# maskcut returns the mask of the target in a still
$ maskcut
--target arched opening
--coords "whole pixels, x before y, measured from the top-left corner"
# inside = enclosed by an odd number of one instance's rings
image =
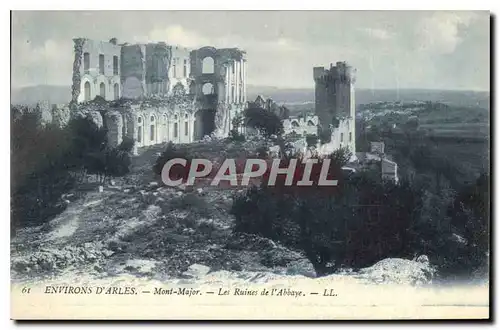
[[[84,85],[84,100],[86,101],[90,101],[91,99],[91,86],[89,82],[87,80]]]
[[[185,136],[189,136],[189,125],[188,118],[189,118],[188,114],[185,114],[184,117],[184,134]]]
[[[215,117],[216,109],[202,109],[197,111],[195,115],[194,130],[194,140],[201,140],[206,135],[210,135],[214,131],[215,127]]]
[[[88,73],[90,68],[90,54],[87,52],[85,52],[84,55],[84,73]]]
[[[100,85],[100,96],[104,98],[104,99],[106,98],[105,83],[101,82]]]
[[[211,57],[205,57],[202,61],[202,74],[213,74],[214,72],[214,59]]]
[[[212,83],[204,83],[202,87],[202,92],[204,95],[208,95],[215,94],[214,87]]]
[[[120,84],[116,83],[114,85],[114,99],[116,100],[120,98],[119,91],[119,85]]]
[[[292,127],[297,128],[295,127],[299,127],[299,125],[297,121],[292,121],[291,125],[292,123]]]
[[[312,120],[309,120],[307,123],[308,126],[315,126],[315,125]]]
[[[152,116],[150,118],[150,141],[155,141],[156,134],[155,133],[155,118],[156,117]]]
[[[185,88],[182,83],[178,82],[173,88],[173,95],[177,96],[186,94],[185,93]]]
[[[122,124],[123,122],[122,129],[122,137],[126,137],[127,135],[128,124],[128,120],[127,115],[123,114],[122,115]]]
[[[167,122],[168,124],[167,116],[168,115],[164,114],[162,116],[162,124],[163,138],[163,142],[167,142],[168,140],[168,135]]]
[[[173,131],[174,138],[178,138],[179,134],[178,127],[178,115],[175,115],[174,118],[174,133]]]
[[[137,139],[138,144],[142,144],[143,142],[142,135],[143,137],[143,122],[144,122],[142,117],[138,117],[137,122],[138,125],[137,130],[137,136],[136,141]]]

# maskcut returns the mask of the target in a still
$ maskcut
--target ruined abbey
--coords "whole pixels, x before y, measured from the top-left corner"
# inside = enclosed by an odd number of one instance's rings
[[[246,61],[245,52],[236,48],[219,49],[208,47],[192,50],[177,46],[172,46],[162,42],[143,44],[120,44],[114,38],[107,42],[79,38],[74,40],[74,56],[72,94],[72,110],[91,117],[99,125],[106,125],[113,143],[119,144],[125,136],[135,139],[137,147],[152,145],[169,141],[177,143],[187,143],[202,139],[206,135],[227,136],[232,126],[232,119],[244,110],[246,102]],[[96,98],[111,105],[104,111],[96,103]]]
[[[285,132],[303,136],[318,135],[322,141],[317,152],[328,153],[342,147],[348,148],[355,155],[355,70],[345,62],[338,62],[327,69],[320,67],[313,68],[313,76],[315,83],[315,113],[301,116],[290,116],[288,109],[260,96],[253,102],[248,102],[246,93],[247,61],[245,51],[235,48],[217,49],[209,46],[193,50],[178,46],[168,45],[164,42],[141,44],[120,43],[114,38],[108,41],[97,41],[78,37],[74,42],[74,57],[72,87],[72,100],[67,113],[59,112],[64,114],[63,119],[54,117],[53,121],[65,121],[75,114],[90,117],[99,126],[107,126],[110,143],[117,145],[126,137],[134,140],[136,148],[158,144],[171,141],[175,143],[191,143],[202,139],[207,135],[226,138],[233,127],[233,118],[242,116],[244,110],[250,106],[257,106],[274,112],[282,119]]]

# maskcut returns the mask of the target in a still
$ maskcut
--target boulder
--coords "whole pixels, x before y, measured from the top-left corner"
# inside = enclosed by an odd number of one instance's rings
[[[209,267],[201,264],[194,264],[189,266],[187,271],[185,271],[182,275],[185,277],[190,278],[194,278],[198,279],[204,276],[209,273],[210,269]]]
[[[317,275],[313,265],[312,264],[308,259],[304,258],[300,259],[298,259],[291,262],[287,264],[286,269],[286,274],[289,275],[301,275],[306,277],[315,278]]]
[[[388,258],[380,261],[373,265],[373,266],[361,269],[354,277],[370,282],[389,284],[401,284],[418,285],[431,283],[436,272],[435,268],[430,265],[426,256],[421,256],[416,260],[409,260],[398,258]]]

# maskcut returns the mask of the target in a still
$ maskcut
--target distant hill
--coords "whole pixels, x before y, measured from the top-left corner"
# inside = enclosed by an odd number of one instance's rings
[[[378,90],[356,89],[356,104],[364,104],[368,103],[400,100],[401,101],[438,101],[452,105],[463,106],[474,106],[489,109],[489,105],[490,101],[488,92],[460,91],[430,90],[405,89],[397,90]],[[44,85],[33,86],[20,88],[15,88],[11,90],[11,104],[35,104],[40,101],[45,100],[52,104],[67,103],[71,100],[71,86]],[[301,89],[278,88],[276,87],[248,85],[247,88],[247,96],[249,100],[253,100],[260,94],[271,98],[278,103],[295,104],[305,104],[314,102],[314,90],[305,88]]]
[[[39,85],[37,86],[33,86],[18,88],[11,88],[11,104],[21,104],[32,105],[37,103],[41,101],[47,101],[51,104],[69,103],[71,99],[71,86],[43,85]]]
[[[429,101],[446,103],[450,105],[472,107],[479,107],[489,109],[490,98],[488,92],[462,91],[436,90],[412,89],[382,89],[376,90],[360,89],[356,89],[356,104],[364,104],[376,102],[397,101],[397,100],[405,102],[410,101]],[[261,94],[266,97],[270,97],[278,103],[295,104],[314,103],[314,89],[284,89],[272,87],[258,86],[253,86],[249,85],[247,88],[247,98],[251,100],[255,99],[257,95]]]

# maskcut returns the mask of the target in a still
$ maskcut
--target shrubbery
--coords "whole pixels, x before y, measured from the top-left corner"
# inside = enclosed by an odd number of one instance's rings
[[[259,130],[263,134],[267,136],[276,135],[281,135],[284,131],[282,122],[280,118],[275,113],[266,110],[262,108],[249,108],[245,110],[244,115],[246,122],[248,126]]]
[[[425,253],[438,266],[443,276],[462,274],[467,276],[485,265],[488,245],[487,180],[485,176],[456,196],[452,193],[446,194],[443,190],[439,195],[429,191],[425,184],[403,180],[398,184],[382,181],[379,173],[359,172],[346,178],[339,177],[339,184],[334,190],[302,187],[283,189],[282,180],[274,187],[265,186],[265,182],[259,187],[253,187],[235,199],[231,211],[236,219],[235,231],[255,234],[278,241],[290,248],[303,251],[315,268],[318,275],[330,274],[341,267],[359,268],[369,266],[382,259],[390,257],[412,258]],[[344,165],[349,157],[341,150],[331,156],[334,171]]]
[[[314,146],[315,147],[319,141],[319,137],[317,135],[313,134],[309,134],[306,136],[306,140],[308,147]]]
[[[228,136],[229,141],[240,142],[244,142],[245,140],[245,135],[241,133],[239,133],[236,129],[232,129],[229,133],[229,138]]]
[[[13,107],[13,114],[11,134],[12,138],[11,149],[11,161],[13,165],[11,173],[12,182],[11,189],[12,198],[11,203],[11,215],[12,231],[21,226],[44,223],[62,211],[66,206],[61,200],[61,196],[69,191],[91,174],[96,175],[100,182],[105,182],[106,178],[125,175],[128,171],[131,162],[129,153],[130,143],[121,145],[115,149],[108,146],[105,129],[100,129],[89,119],[82,118],[72,119],[66,127],[62,128],[55,125],[42,125],[37,114],[27,109],[20,110]]]
[[[172,180],[181,178],[186,179],[189,172],[190,164],[191,159],[193,158],[188,151],[184,148],[176,146],[173,142],[169,142],[165,150],[157,159],[153,167],[153,172],[157,175],[161,175],[164,165],[170,160],[177,158],[186,159],[188,165],[184,166],[178,164],[173,166],[169,173]]]

